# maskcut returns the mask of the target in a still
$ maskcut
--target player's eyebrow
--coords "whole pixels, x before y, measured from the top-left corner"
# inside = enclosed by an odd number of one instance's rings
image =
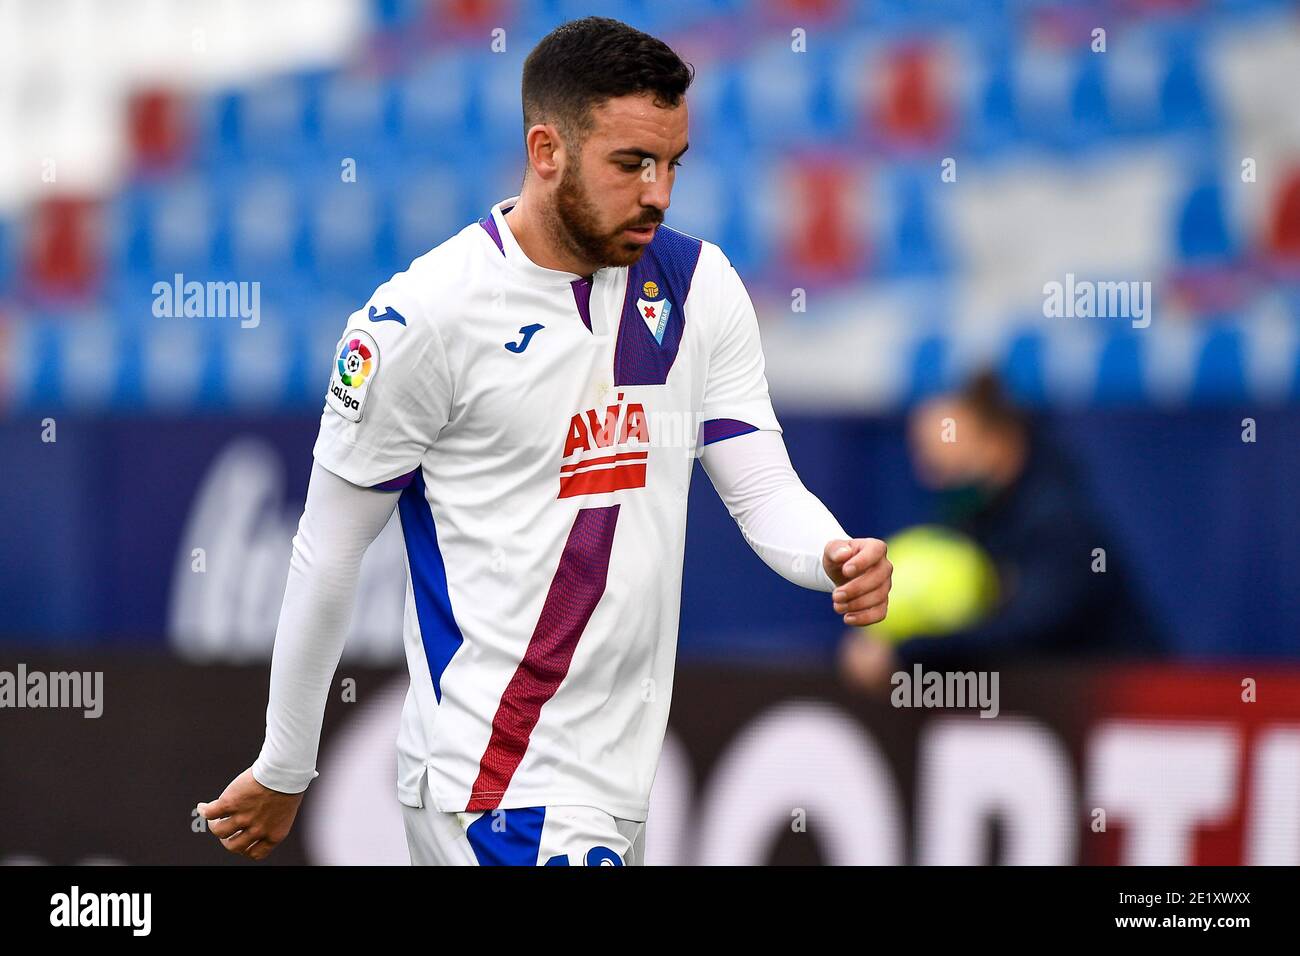
[[[629,147],[614,150],[610,155],[610,159],[625,155],[630,156],[634,156],[640,159],[650,158],[655,159],[656,155],[652,152],[637,148]],[[686,153],[689,148],[689,142],[673,157],[673,161],[680,159]]]

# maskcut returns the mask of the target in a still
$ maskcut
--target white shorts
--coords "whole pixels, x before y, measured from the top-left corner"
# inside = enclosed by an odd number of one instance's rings
[[[421,786],[422,808],[401,805],[412,865],[643,865],[645,822],[617,818],[601,810],[586,806],[560,806],[517,808],[474,812],[445,812],[435,809],[425,776]]]

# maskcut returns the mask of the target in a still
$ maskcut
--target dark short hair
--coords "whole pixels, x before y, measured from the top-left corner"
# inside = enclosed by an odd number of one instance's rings
[[[530,53],[523,66],[522,93],[524,132],[538,123],[554,123],[570,149],[578,150],[594,127],[592,110],[609,98],[651,92],[658,107],[675,108],[694,79],[694,71],[665,42],[614,19],[593,16],[566,22],[544,37]]]
[[[958,398],[976,413],[984,423],[996,429],[1024,434],[1029,430],[1030,416],[1011,399],[998,373],[988,369],[983,369],[969,379],[959,393]]]

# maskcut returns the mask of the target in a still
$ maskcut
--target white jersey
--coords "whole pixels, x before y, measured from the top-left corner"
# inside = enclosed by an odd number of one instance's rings
[[[781,431],[768,396],[756,316],[740,277],[717,246],[661,225],[636,265],[602,268],[588,278],[541,267],[524,256],[504,218],[515,196],[391,277],[350,320],[340,342],[314,455],[320,464],[353,484],[403,488],[398,507],[405,540],[408,575],[404,638],[411,680],[398,739],[400,800],[421,807],[421,776],[441,812],[585,804],[629,820],[645,820],[670,706],[678,627],[688,487],[699,444],[756,429]]]

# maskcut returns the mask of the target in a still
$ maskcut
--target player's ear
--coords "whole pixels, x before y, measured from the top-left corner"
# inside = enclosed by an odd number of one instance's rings
[[[554,125],[538,123],[531,127],[526,134],[526,151],[529,167],[535,170],[542,179],[549,179],[559,172],[560,151],[564,148]]]

